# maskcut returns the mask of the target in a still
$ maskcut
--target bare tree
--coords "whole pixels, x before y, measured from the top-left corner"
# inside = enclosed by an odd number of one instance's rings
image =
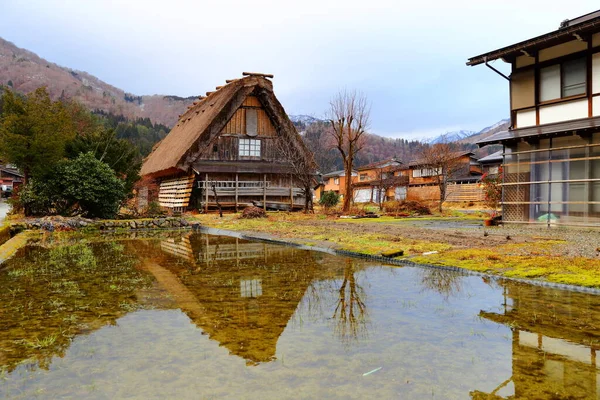
[[[439,211],[442,212],[442,204],[447,199],[448,193],[447,189],[448,181],[457,175],[458,172],[465,167],[461,159],[461,154],[456,151],[449,143],[436,143],[423,149],[420,156],[420,164],[428,173],[432,178],[433,182],[439,187]],[[468,168],[468,163],[466,166]]]
[[[343,162],[345,174],[345,194],[342,208],[344,212],[348,212],[350,208],[352,199],[352,173],[354,161],[357,154],[361,149],[364,144],[364,135],[369,124],[370,108],[365,95],[356,91],[348,92],[344,90],[338,93],[330,102],[330,109],[328,115],[328,120],[332,128],[331,134],[334,142],[334,146],[340,152]]]
[[[383,209],[383,203],[385,200],[388,190],[396,186],[398,180],[394,178],[394,169],[389,167],[379,167],[376,171],[376,175],[377,189],[379,192],[378,203],[380,211]]]
[[[292,168],[292,182],[297,182],[300,186],[305,200],[304,207],[304,212],[307,213],[313,210],[312,190],[316,182],[316,165],[314,161],[313,154],[305,148],[295,142],[281,138],[277,142],[277,148],[282,156]]]
[[[368,337],[368,316],[366,302],[366,293],[362,286],[357,282],[356,273],[358,272],[354,260],[347,259],[344,271],[343,281],[338,291],[338,297],[332,318],[334,322],[334,332],[345,346],[349,345],[354,341]]]
[[[216,181],[212,180],[211,179],[210,184],[211,188],[214,196],[215,197],[215,201],[218,208],[220,218],[224,217],[223,216],[222,208],[218,198],[218,196],[216,188]]]

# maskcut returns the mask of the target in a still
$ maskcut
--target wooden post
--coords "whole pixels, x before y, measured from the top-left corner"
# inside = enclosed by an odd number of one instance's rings
[[[294,177],[290,176],[290,211],[293,211],[294,202],[293,193],[294,183],[293,178]]]
[[[205,175],[205,213],[209,212],[208,211],[208,198],[209,180],[209,176],[207,172]]]
[[[236,172],[235,189],[235,212],[238,212],[238,190],[239,182],[238,175]]]
[[[266,174],[264,174],[263,192],[263,208],[266,213],[266,197],[267,199],[266,192]]]

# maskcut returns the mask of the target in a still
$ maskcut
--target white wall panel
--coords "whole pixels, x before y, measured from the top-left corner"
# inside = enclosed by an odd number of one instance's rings
[[[519,111],[516,114],[516,127],[518,128],[522,128],[536,125],[536,113],[534,108],[533,110]]]
[[[550,105],[540,107],[540,124],[544,124],[556,122],[565,121],[588,117],[588,103],[587,99],[583,99],[579,100],[575,100],[570,102]]]
[[[600,116],[600,96],[597,96],[592,98],[592,111],[593,111],[592,115],[595,116]]]
[[[597,53],[593,55],[592,60],[592,93],[600,93],[600,53]]]

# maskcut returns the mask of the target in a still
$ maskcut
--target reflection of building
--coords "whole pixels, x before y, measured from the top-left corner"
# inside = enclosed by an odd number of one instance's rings
[[[501,313],[481,311],[480,316],[498,323],[512,327],[512,345],[513,373],[491,393],[472,392],[471,396],[476,399],[503,398],[496,394],[512,380],[515,395],[508,398],[525,398],[548,399],[560,398],[579,399],[600,399],[600,372],[595,355],[600,348],[600,310],[597,306],[591,305],[586,295],[541,288],[524,287],[513,283],[507,283],[505,309]],[[561,301],[557,302],[559,294]]]
[[[232,353],[245,359],[250,364],[270,361],[275,357],[277,341],[295,312],[307,289],[314,279],[326,279],[342,271],[333,271],[318,261],[325,255],[294,248],[247,241],[235,238],[192,234],[178,242],[171,240],[161,242],[162,254],[150,249],[138,249],[138,253],[148,257],[145,261],[146,268],[152,272],[163,287],[168,290],[179,306],[197,326]]]

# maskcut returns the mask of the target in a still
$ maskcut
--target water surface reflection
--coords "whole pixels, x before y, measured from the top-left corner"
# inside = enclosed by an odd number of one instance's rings
[[[112,398],[397,398],[483,398],[599,399],[600,388],[596,352],[599,346],[600,302],[598,297],[512,283],[499,283],[438,270],[381,266],[363,261],[268,244],[199,234],[186,234],[154,239],[114,240],[65,246],[44,244],[27,248],[0,271],[0,366],[0,396],[10,398],[59,397]]]

